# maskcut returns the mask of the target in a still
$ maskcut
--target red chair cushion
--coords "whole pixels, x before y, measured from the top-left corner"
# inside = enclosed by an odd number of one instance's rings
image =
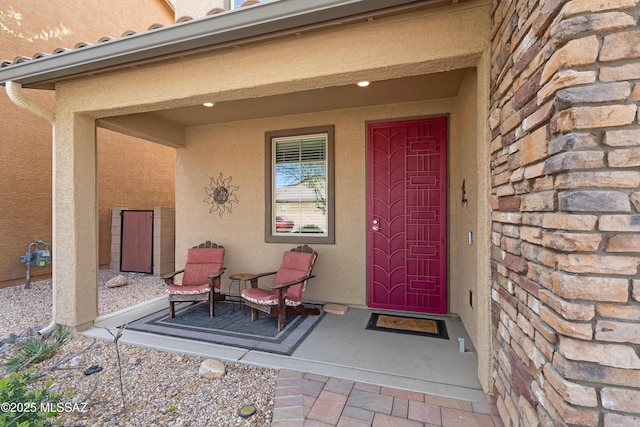
[[[185,266],[185,270],[182,282],[182,286],[190,286],[209,285],[210,282],[208,276],[217,272],[222,268],[224,261],[224,248],[190,248],[188,252],[187,262]]]
[[[274,285],[285,283],[297,279],[301,278],[310,274],[315,260],[315,254],[311,253],[291,252],[285,252],[281,265],[274,279]],[[262,305],[277,305],[278,301],[278,291],[259,288],[250,288],[242,291],[242,297],[251,302]],[[301,305],[306,281],[289,287],[285,300],[286,306],[296,306]]]
[[[167,293],[171,294],[190,295],[206,293],[210,291],[209,283],[205,283],[207,284],[193,286],[177,285],[167,285],[165,289]]]
[[[242,297],[254,303],[262,305],[277,305],[278,293],[273,291],[260,288],[251,288],[242,290]]]
[[[281,265],[274,279],[274,285],[288,282],[306,276],[311,272],[315,259],[315,254],[311,253],[295,252],[285,252],[283,258]],[[288,305],[299,305],[302,301],[303,294],[306,286],[306,281],[289,287],[287,293],[286,297]]]

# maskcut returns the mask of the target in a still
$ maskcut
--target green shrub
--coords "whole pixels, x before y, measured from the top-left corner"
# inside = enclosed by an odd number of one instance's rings
[[[39,336],[31,336],[26,339],[22,345],[3,365],[9,372],[13,372],[21,370],[25,368],[30,364],[39,362],[49,358],[62,346],[69,336],[71,331],[68,327],[62,326],[56,329],[46,340]]]
[[[55,425],[52,419],[56,415],[55,404],[59,402],[62,396],[59,392],[49,391],[53,381],[47,381],[43,389],[30,390],[26,385],[37,370],[32,369],[24,372],[15,372],[4,378],[0,379],[0,426],[7,427],[43,427]]]

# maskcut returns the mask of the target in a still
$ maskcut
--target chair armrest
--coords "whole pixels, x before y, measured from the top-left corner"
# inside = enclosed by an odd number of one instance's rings
[[[258,279],[266,276],[273,275],[277,273],[277,271],[273,271],[273,272],[260,273],[246,278],[245,280],[250,282],[251,289],[252,288],[257,288],[258,286]]]
[[[167,274],[160,277],[160,279],[165,281],[165,284],[172,284],[173,282],[174,277],[179,274],[184,273],[184,269],[181,269]]]
[[[220,277],[224,272],[226,269],[226,267],[222,267],[215,273],[208,276],[209,279],[212,279]]]
[[[273,271],[273,272],[260,273],[255,275],[250,276],[243,280],[251,281],[255,280],[259,278],[264,277],[269,275],[273,275],[277,273],[277,271]]]
[[[160,277],[160,278],[164,280],[164,279],[171,278],[179,274],[184,272],[184,269],[180,269],[182,270],[178,270],[171,273],[169,273]]]
[[[314,275],[307,275],[307,276],[287,282],[284,283],[271,286],[271,289],[275,289],[274,290],[283,288],[287,288],[293,285],[304,282],[305,281],[314,277],[316,276]]]

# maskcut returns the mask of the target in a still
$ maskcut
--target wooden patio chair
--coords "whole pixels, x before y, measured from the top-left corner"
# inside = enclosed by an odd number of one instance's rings
[[[249,277],[251,288],[243,290],[241,294],[244,304],[251,308],[252,320],[257,320],[261,311],[278,317],[278,330],[284,330],[287,315],[320,315],[320,309],[313,307],[305,307],[302,302],[304,292],[308,280],[314,277],[311,273],[318,254],[310,246],[305,245],[294,248],[290,251],[284,253],[280,268],[276,271],[258,274]],[[275,275],[271,289],[258,288],[258,279],[270,275]]]
[[[168,295],[170,314],[171,318],[175,318],[175,302],[188,301],[209,301],[210,317],[214,317],[214,301],[220,301],[225,299],[224,295],[220,293],[221,276],[225,270],[224,263],[224,247],[208,241],[189,249],[185,268],[161,277],[166,283],[166,291]],[[179,274],[183,274],[181,285],[174,283],[175,277]]]

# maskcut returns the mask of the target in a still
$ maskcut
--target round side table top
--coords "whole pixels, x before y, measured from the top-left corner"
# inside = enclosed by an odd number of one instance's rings
[[[245,280],[249,278],[254,275],[251,273],[236,273],[238,274],[233,274],[228,277],[232,280]]]

